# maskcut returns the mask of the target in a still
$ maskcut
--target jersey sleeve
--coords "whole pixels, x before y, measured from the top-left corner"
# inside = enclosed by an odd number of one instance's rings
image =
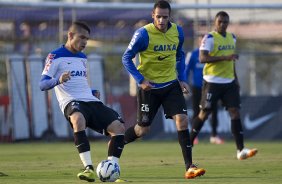
[[[185,77],[188,84],[189,82],[189,78],[190,72],[194,69],[195,65],[195,60],[196,58],[194,57],[198,57],[195,53],[195,51],[191,52],[193,53],[189,52],[187,53],[185,63],[185,71],[184,69]]]
[[[177,48],[176,59],[176,67],[178,75],[178,79],[181,81],[185,81],[186,79],[184,72],[185,68],[185,54],[182,47],[184,42],[184,34],[182,28],[179,26],[177,26],[178,31],[179,35],[179,43]]]
[[[57,54],[54,54],[50,53],[46,58],[45,62],[45,66],[43,70],[42,75],[46,75],[50,77],[54,77],[55,73],[56,75],[57,67],[57,63],[53,61],[55,61],[55,55]]]
[[[125,68],[133,77],[137,82],[139,84],[141,84],[144,79],[144,77],[137,69],[132,60],[136,55],[138,53],[144,51],[148,47],[149,41],[149,37],[147,31],[144,29],[146,28],[139,28],[134,34],[132,38],[130,43],[129,43],[128,47],[123,55],[122,60],[122,62]]]
[[[57,85],[59,84],[59,79],[54,77],[56,73],[57,69],[57,62],[55,62],[54,63],[56,54],[52,53],[50,53],[46,58],[45,62],[45,66],[43,70],[41,79],[39,83],[39,86],[42,91],[51,89]]]
[[[206,34],[203,38],[201,42],[200,49],[201,50],[206,50],[210,52],[213,50],[214,40],[213,36],[210,34]]]

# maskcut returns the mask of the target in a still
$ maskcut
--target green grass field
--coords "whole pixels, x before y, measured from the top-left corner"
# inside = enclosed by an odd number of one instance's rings
[[[178,143],[173,141],[167,142],[151,142],[140,141],[130,144],[125,147],[120,163],[121,169],[121,177],[137,184],[172,184],[181,183],[228,184],[277,184],[282,183],[282,149],[281,142],[246,142],[247,146],[259,148],[259,152],[256,157],[242,161],[238,161],[235,157],[235,146],[233,142],[228,142],[223,145],[212,145],[206,142],[202,142],[193,149],[193,156],[194,162],[207,170],[205,175],[197,179],[187,180],[183,178],[184,172],[183,160]],[[82,167],[77,151],[72,142],[60,143],[37,143],[22,143],[0,144],[0,184],[69,184],[88,183],[88,182],[77,180],[76,175]],[[103,141],[96,142],[91,140],[91,149],[93,161],[96,165],[101,160],[106,158],[107,151],[106,150],[107,142]],[[96,183],[101,183],[97,178]]]

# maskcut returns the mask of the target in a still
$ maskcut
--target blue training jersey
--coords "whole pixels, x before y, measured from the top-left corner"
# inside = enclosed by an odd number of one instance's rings
[[[203,74],[204,63],[200,63],[199,58],[199,48],[198,48],[194,50],[193,50],[191,54],[190,58],[186,57],[185,68],[185,74],[187,78],[187,82],[192,85],[196,87],[202,88]],[[189,82],[189,77],[192,72],[192,82]]]

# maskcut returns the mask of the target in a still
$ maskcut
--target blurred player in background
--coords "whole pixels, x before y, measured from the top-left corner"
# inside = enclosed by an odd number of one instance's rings
[[[257,149],[250,149],[244,148],[244,143],[243,130],[241,121],[239,107],[240,109],[240,104],[239,83],[236,75],[235,66],[235,62],[240,57],[235,53],[236,47],[236,39],[235,35],[226,31],[229,24],[229,15],[223,11],[219,11],[215,17],[215,31],[210,32],[204,37],[200,47],[200,61],[205,64],[203,71],[203,75],[204,81],[201,102],[201,110],[197,117],[193,119],[192,123],[191,140],[192,141],[196,138],[209,114],[211,113],[212,109],[216,107],[218,100],[222,100],[223,104],[228,111],[231,119],[231,130],[235,140],[237,149],[237,159],[242,160],[253,156],[257,153]]]
[[[66,44],[50,53],[47,58],[45,67],[42,73],[42,77],[40,83],[40,88],[42,91],[54,88],[61,110],[73,129],[75,146],[78,150],[80,158],[85,168],[83,172],[77,174],[78,178],[90,182],[94,182],[95,178],[94,169],[91,157],[90,148],[90,144],[85,131],[87,127],[100,133],[105,132],[111,136],[111,142],[108,148],[108,159],[117,161],[118,162],[123,150],[124,144],[124,137],[125,127],[118,113],[104,105],[97,97],[93,96],[87,80],[87,60],[86,55],[81,52],[85,48],[90,35],[90,29],[84,22],[74,22],[70,27],[68,31],[68,38]]]
[[[197,168],[192,162],[192,147],[189,136],[188,125],[187,107],[184,99],[183,92],[188,92],[189,88],[185,80],[184,74],[185,56],[182,50],[184,39],[182,28],[170,21],[170,17],[171,9],[170,5],[167,1],[161,0],[156,2],[153,9],[152,16],[154,22],[146,25],[136,31],[128,47],[123,56],[122,61],[126,69],[134,78],[138,84],[137,103],[137,124],[126,130],[125,137],[125,143],[129,143],[146,134],[149,130],[152,122],[160,106],[162,105],[166,118],[171,118],[175,121],[178,135],[179,143],[181,147],[186,167],[185,178],[189,179],[203,175],[206,171],[201,168]],[[137,69],[132,60],[139,52],[140,63]]]
[[[200,110],[199,104],[200,105],[202,89],[203,77],[203,73],[204,63],[200,63],[199,58],[199,47],[194,50],[193,50],[191,54],[189,53],[187,54],[185,62],[185,73],[187,78],[187,82],[191,84],[192,88],[192,100],[193,118],[195,118],[198,114]],[[210,123],[212,130],[210,138],[210,143],[215,144],[223,144],[224,140],[218,136],[217,130],[218,122],[217,114],[218,110],[217,106],[215,106],[212,110],[211,114],[212,114],[211,118]],[[203,37],[203,35],[198,35],[197,39],[198,43],[198,46],[200,46],[201,41]],[[197,144],[198,142],[198,138],[195,138],[193,144]],[[189,82],[190,78],[190,73],[192,76],[192,82]]]

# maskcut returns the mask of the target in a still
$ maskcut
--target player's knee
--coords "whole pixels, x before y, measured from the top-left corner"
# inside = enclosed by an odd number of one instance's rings
[[[183,123],[179,123],[181,124],[177,125],[177,130],[180,131],[180,130],[184,130],[188,129],[188,124],[186,123],[187,124]]]
[[[108,132],[112,132],[114,134],[124,134],[125,132],[125,128],[124,124],[117,120],[116,120],[110,124],[107,129]]]
[[[176,115],[175,119],[174,117],[176,124],[177,130],[184,130],[188,128],[188,116],[183,114],[179,114],[181,115]]]
[[[150,127],[149,126],[147,127],[142,127],[138,125],[136,125],[134,129],[137,136],[140,137],[144,136],[145,135],[150,131]]]
[[[123,123],[119,122],[116,127],[116,130],[118,134],[124,134],[125,132],[125,127]]]

